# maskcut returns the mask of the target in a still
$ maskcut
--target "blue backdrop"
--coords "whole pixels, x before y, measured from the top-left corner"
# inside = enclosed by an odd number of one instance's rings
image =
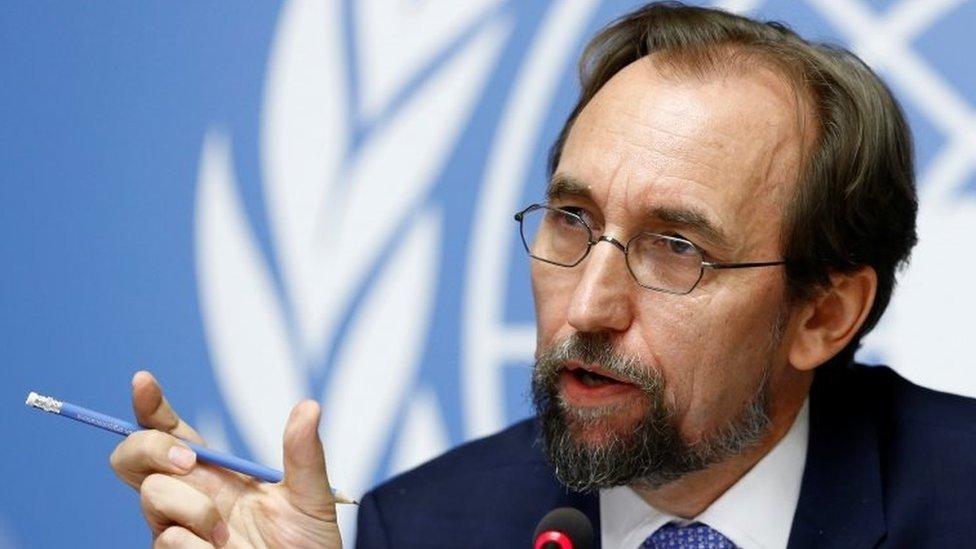
[[[541,196],[546,150],[576,97],[575,59],[587,36],[637,3],[611,0],[422,2],[295,1],[282,3],[11,2],[0,5],[0,259],[0,433],[6,449],[0,460],[6,473],[0,503],[0,547],[125,547],[149,543],[136,495],[114,478],[107,461],[116,437],[26,409],[22,400],[31,389],[129,418],[129,378],[138,368],[154,370],[180,412],[218,446],[275,465],[280,464],[280,435],[289,406],[303,396],[322,400],[330,473],[335,484],[356,496],[376,482],[471,437],[486,434],[530,412],[527,390],[534,335],[527,266],[519,252],[511,212]],[[976,233],[976,37],[976,2],[960,0],[729,0],[717,5],[787,22],[805,35],[849,45],[882,73],[902,100],[916,135],[921,204],[919,248],[887,317],[862,352],[862,359],[888,362],[914,381],[945,390],[976,396],[971,346],[976,295],[968,282],[976,265],[971,240]],[[351,537],[353,516],[344,509],[341,527]]]

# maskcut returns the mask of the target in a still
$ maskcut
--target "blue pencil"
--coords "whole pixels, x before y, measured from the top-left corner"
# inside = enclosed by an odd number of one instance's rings
[[[25,405],[65,417],[121,435],[125,436],[144,429],[135,424],[76,405],[30,391]],[[245,474],[260,480],[272,483],[280,482],[283,478],[283,472],[232,455],[212,450],[184,440],[187,445],[196,453],[199,461],[204,462]],[[359,505],[357,501],[334,489],[332,493],[337,503]]]

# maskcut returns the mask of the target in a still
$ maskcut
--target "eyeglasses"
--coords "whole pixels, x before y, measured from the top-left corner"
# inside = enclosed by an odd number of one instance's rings
[[[702,254],[694,244],[680,237],[649,233],[639,233],[624,244],[612,236],[603,235],[595,239],[593,230],[581,216],[566,209],[556,208],[541,204],[534,204],[515,214],[514,219],[519,222],[521,238],[526,251],[534,259],[562,267],[574,267],[584,260],[593,246],[602,241],[610,242],[624,253],[627,267],[635,281],[644,288],[679,295],[689,294],[700,282],[706,269],[740,269],[784,265],[785,261],[738,263],[721,263],[705,261]]]

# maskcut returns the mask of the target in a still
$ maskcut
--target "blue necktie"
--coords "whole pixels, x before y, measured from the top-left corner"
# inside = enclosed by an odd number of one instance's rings
[[[686,526],[680,526],[672,522],[661,527],[643,542],[639,549],[733,549],[737,548],[730,540],[717,531],[702,523],[693,523]]]

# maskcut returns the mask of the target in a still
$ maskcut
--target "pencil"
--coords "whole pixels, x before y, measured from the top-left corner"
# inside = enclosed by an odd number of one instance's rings
[[[27,406],[59,415],[68,418],[124,436],[144,429],[132,423],[48,396],[41,395],[33,391],[28,394],[26,402]],[[183,440],[195,452],[200,461],[238,472],[266,482],[277,483],[283,479],[283,473],[278,470],[228,454],[217,451]],[[332,489],[332,494],[336,503],[358,505],[358,501],[347,496],[338,490]]]

